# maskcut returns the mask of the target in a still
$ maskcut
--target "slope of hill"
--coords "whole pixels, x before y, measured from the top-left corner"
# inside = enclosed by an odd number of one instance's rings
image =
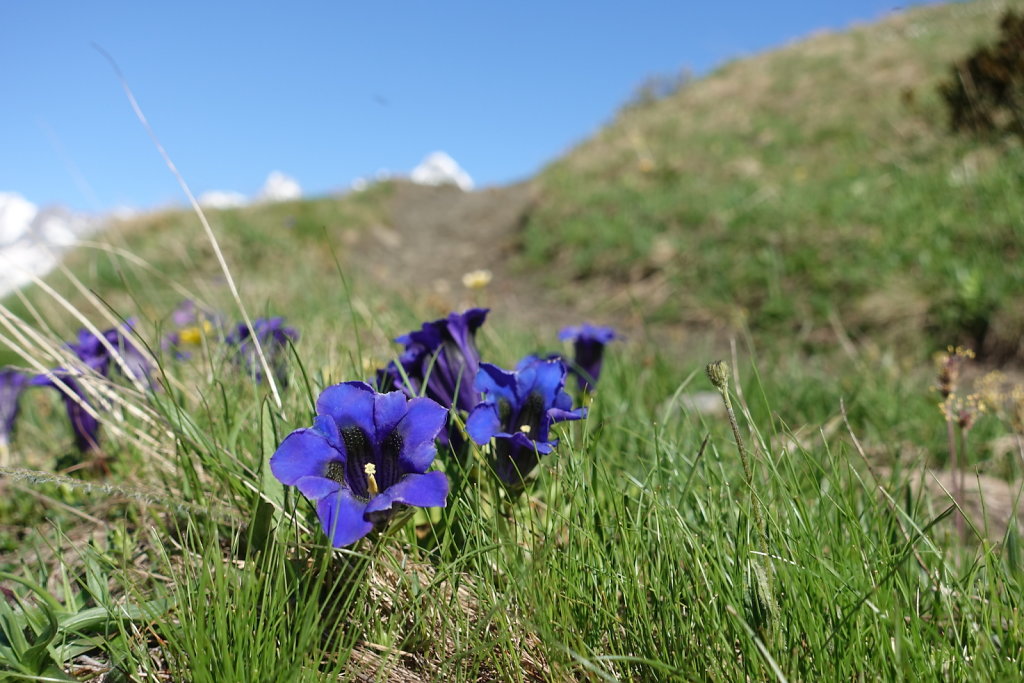
[[[839,34],[822,34],[780,50],[729,64],[660,101],[625,107],[606,128],[545,170],[538,182],[544,188],[522,239],[530,264],[551,273],[634,290],[657,320],[703,323],[745,323],[756,332],[782,333],[809,344],[832,341],[841,324],[852,335],[885,332],[887,339],[913,344],[925,333],[931,347],[961,340],[1000,358],[1024,355],[1020,341],[1024,328],[1019,296],[1024,289],[1024,154],[1018,144],[986,145],[950,135],[935,86],[948,75],[950,63],[994,35],[1005,3],[977,2],[917,9]]]
[[[299,316],[324,311],[309,293],[338,289],[336,257],[359,285],[399,292],[411,307],[442,312],[474,300],[459,281],[465,271],[486,267],[496,273],[486,303],[538,321],[565,313],[629,323],[663,323],[662,330],[750,330],[769,348],[780,338],[788,345],[820,350],[847,336],[919,355],[953,342],[965,342],[999,360],[1023,357],[1024,315],[1016,300],[1024,287],[1024,150],[1014,144],[984,145],[948,134],[936,89],[952,61],[994,34],[1004,3],[978,2],[916,9],[838,34],[822,34],[773,52],[729,64],[664,99],[626,106],[608,126],[522,186],[464,194],[451,187],[425,188],[389,181],[354,194],[211,212],[243,293],[253,304]],[[196,219],[189,212],[169,212],[125,222],[106,233],[110,242],[150,264],[138,273],[120,256],[84,249],[70,259],[71,269],[115,304],[122,294],[156,321],[182,296],[166,282],[188,283],[190,292],[214,304],[227,302],[227,290]],[[150,283],[154,297],[141,301],[137,293]]]

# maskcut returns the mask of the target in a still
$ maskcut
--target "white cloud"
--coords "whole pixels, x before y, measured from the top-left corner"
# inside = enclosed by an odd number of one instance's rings
[[[258,201],[267,201],[271,202],[296,200],[302,197],[302,192],[301,187],[296,180],[279,171],[273,171],[269,175],[264,185],[257,198]]]
[[[37,206],[17,193],[9,192],[0,192],[0,245],[13,242],[18,239],[28,231],[38,212]]]
[[[435,186],[449,184],[454,184],[464,191],[472,191],[474,184],[472,178],[446,152],[438,151],[427,156],[412,172],[410,177],[413,183]]]
[[[32,225],[32,230],[37,240],[45,244],[59,248],[69,247],[77,241],[77,234],[85,229],[85,225],[88,221],[83,217],[75,215],[63,207],[51,207],[39,211]]]
[[[0,296],[31,281],[34,276],[42,276],[58,263],[63,252],[77,242],[80,237],[98,228],[101,222],[87,215],[74,213],[65,207],[53,206],[41,209],[17,193],[11,192],[0,192]]]
[[[204,207],[218,209],[224,209],[237,208],[248,204],[248,199],[244,194],[232,191],[213,190],[201,194],[198,198],[198,203]]]
[[[0,249],[0,295],[16,289],[32,280],[33,276],[41,276],[48,272],[56,265],[59,259],[52,249],[48,245],[20,243]]]
[[[135,208],[129,206],[119,205],[107,212],[107,217],[116,221],[125,221],[133,219],[139,216],[142,212]]]

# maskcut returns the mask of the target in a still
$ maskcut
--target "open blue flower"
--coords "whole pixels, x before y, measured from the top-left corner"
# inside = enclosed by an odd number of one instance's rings
[[[522,490],[525,479],[537,464],[540,455],[548,454],[557,446],[558,440],[549,436],[552,425],[560,421],[582,419],[587,413],[585,408],[573,410],[571,397],[563,390],[567,369],[561,359],[544,359],[528,356],[519,363],[515,371],[509,372],[491,364],[482,363],[475,382],[475,388],[483,394],[485,400],[474,408],[466,422],[467,432],[475,443],[482,445],[496,439],[490,455],[491,465],[500,480],[512,490]]]
[[[29,378],[21,372],[12,368],[0,369],[0,445],[9,443],[12,437],[19,409],[18,402],[22,391],[27,384]]]
[[[586,323],[579,326],[566,327],[560,331],[559,338],[563,341],[572,341],[574,345],[574,365],[570,371],[576,376],[579,388],[585,391],[591,390],[599,378],[602,366],[605,345],[620,337],[612,327],[593,326]]]
[[[287,359],[286,352],[289,342],[296,342],[300,336],[295,329],[284,325],[284,318],[280,317],[253,319],[252,327],[269,366],[279,384],[287,384]],[[225,338],[226,343],[236,346],[239,360],[244,364],[249,373],[253,375],[257,381],[263,381],[263,369],[249,327],[244,323],[238,323],[235,330]]]
[[[397,511],[406,506],[444,507],[450,484],[441,471],[427,472],[436,454],[435,440],[445,421],[447,410],[428,398],[409,398],[400,391],[379,394],[364,382],[347,382],[326,388],[316,401],[317,415],[311,428],[298,429],[285,438],[270,460],[271,471],[283,484],[296,486],[315,506],[323,528],[335,548],[350,545],[374,530],[385,527]]]

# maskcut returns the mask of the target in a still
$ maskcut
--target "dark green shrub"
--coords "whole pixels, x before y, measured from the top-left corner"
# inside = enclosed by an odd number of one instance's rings
[[[1005,13],[1000,22],[1000,35],[994,44],[980,47],[965,59],[956,62],[952,65],[950,79],[940,84],[940,91],[947,104],[950,125],[953,130],[981,134],[1014,134],[1024,138],[1024,14],[1010,10]]]

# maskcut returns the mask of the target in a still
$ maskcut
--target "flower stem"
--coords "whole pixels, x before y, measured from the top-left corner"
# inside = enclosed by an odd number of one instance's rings
[[[960,440],[958,449],[960,460],[960,466],[956,473],[956,486],[958,498],[958,504],[964,503],[965,493],[965,474],[964,470],[968,465],[968,435],[969,429],[962,426],[958,428]],[[966,538],[966,521],[963,514],[957,517],[959,524],[958,530],[962,538]]]
[[[958,463],[958,454],[956,446],[956,436],[952,419],[948,415],[946,419],[947,427],[947,437],[949,453],[949,459],[951,471],[951,493],[954,502],[958,507],[955,524],[958,537],[964,538],[964,521],[962,511],[962,494],[958,472],[959,468]]]

